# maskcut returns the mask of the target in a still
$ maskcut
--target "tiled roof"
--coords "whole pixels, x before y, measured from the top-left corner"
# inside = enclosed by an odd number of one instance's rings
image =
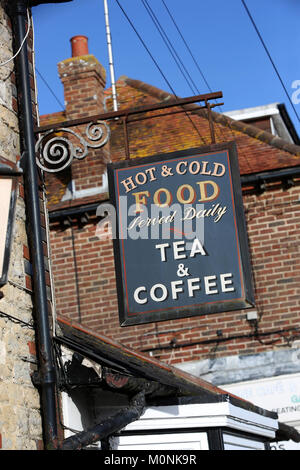
[[[277,148],[291,153],[300,156],[300,146],[287,142],[280,138],[253,125],[238,121],[220,113],[212,111],[213,122],[229,128],[234,131],[242,132],[246,134],[250,137],[252,137]],[[141,90],[150,95],[159,99],[159,101],[164,101],[174,99],[174,95],[170,94],[138,80],[135,80],[128,78],[123,79],[127,85]],[[194,113],[207,119],[207,111],[203,110],[199,110],[197,105],[189,105],[184,108],[187,110],[194,111]]]
[[[185,112],[189,111],[189,117],[186,112],[176,114],[177,108],[171,108],[172,114],[162,117],[143,120],[136,122],[129,122],[128,127],[129,146],[131,158],[142,157],[165,153],[208,145],[211,143],[211,137],[207,112],[196,105],[185,105]],[[240,173],[244,175],[291,167],[300,166],[300,147],[285,141],[252,125],[237,121],[218,112],[212,111],[212,115],[217,143],[232,141],[236,142],[239,158]],[[133,108],[166,101],[173,99],[174,95],[146,83],[123,76],[116,83],[119,109]],[[72,206],[81,204],[80,200],[61,202],[61,197],[67,189],[67,180],[57,176],[50,179],[57,178],[55,185],[49,186],[48,198],[50,210]],[[111,134],[110,143],[111,161],[117,161],[125,158],[125,150],[123,128],[118,121],[110,121]],[[65,112],[41,116],[41,125],[52,123],[63,122],[66,118]],[[106,89],[105,94],[105,106],[108,112],[112,110],[112,102],[111,89]],[[91,203],[99,201],[99,196],[89,198],[84,203]],[[154,115],[163,114],[160,110]],[[129,121],[137,117],[133,116]]]
[[[65,111],[60,111],[62,112],[56,112],[40,116],[40,125],[56,124],[60,122],[66,121],[66,115]]]
[[[296,166],[300,164],[300,147],[285,141],[252,125],[247,124],[240,121],[236,121],[218,112],[212,112],[217,142],[236,141],[239,157],[240,170],[241,174],[257,173],[263,171]],[[143,156],[192,148],[211,143],[210,133],[207,112],[196,105],[186,105],[184,109],[191,112],[189,119],[184,113],[149,120],[129,125],[133,128],[129,132],[132,156]],[[122,108],[130,105],[134,107],[141,106],[154,102],[161,102],[174,99],[174,95],[140,81],[124,77],[119,80],[117,88],[120,107]],[[107,91],[107,106],[110,102],[109,90]]]

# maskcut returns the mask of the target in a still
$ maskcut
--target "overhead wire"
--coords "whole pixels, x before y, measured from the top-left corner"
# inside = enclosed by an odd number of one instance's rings
[[[258,28],[254,19],[249,10],[245,1],[246,0],[241,0],[241,1],[248,16],[253,26],[268,57],[270,61],[272,66],[275,71],[280,82],[289,101],[295,113],[298,120],[300,122],[299,117],[294,105],[291,100],[288,92],[286,88],[279,72],[276,66],[266,45]],[[246,159],[250,168],[251,169],[252,169],[251,165],[247,157],[246,158]]]
[[[241,0],[243,5],[250,20],[259,38],[268,57],[274,69],[286,95],[292,107],[299,122],[300,122],[300,119],[295,107],[290,97],[282,78],[277,67],[276,66],[267,47],[257,26],[254,19],[249,10],[245,1],[246,0]]]
[[[119,1],[120,0],[116,0],[116,2],[127,20],[135,33],[141,42],[143,46],[147,52],[157,68],[166,82],[171,91],[173,92],[173,90],[172,86],[161,68],[156,60],[147,46],[145,42],[137,30],[122,6]]]
[[[183,76],[192,92],[195,96],[196,93],[200,94],[201,93],[199,89],[195,83],[189,72],[185,66],[182,60],[176,51],[164,29],[153,10],[150,6],[147,0],[141,0],[147,12],[152,20],[163,40],[170,53]]]
[[[35,66],[34,69],[40,77],[41,79],[44,83],[62,109],[62,111],[65,111],[65,107],[64,105],[55,93],[45,78],[37,68],[35,64]],[[80,134],[81,132],[78,126],[74,126],[75,128],[78,132]]]
[[[161,0],[169,16],[177,31],[189,53],[193,61],[203,80],[211,93],[212,93],[212,89],[209,84],[203,72],[199,66],[193,53],[187,42],[172,13],[166,4],[165,0]],[[224,128],[225,127],[221,124],[222,125],[217,127],[221,135],[221,139],[227,140]],[[236,139],[236,135],[230,124],[230,121],[228,121],[228,127],[231,134],[234,140]],[[244,156],[251,171],[252,171],[252,167],[248,158],[246,154]],[[223,108],[219,107],[221,114]]]
[[[197,69],[201,76],[209,91],[212,93],[212,89],[209,84],[195,57],[184,36],[176,21],[175,20],[174,16],[166,4],[165,0],[161,0],[168,14],[178,33],[182,40],[192,59]],[[219,128],[218,128],[223,136],[224,137],[223,127]],[[235,136],[231,127],[229,125],[229,128],[233,136],[235,137]],[[222,110],[221,105],[219,108],[222,114]]]
[[[175,62],[187,83],[193,94],[200,93],[200,92],[192,78],[175,49],[167,35],[164,29],[153,10],[150,6],[147,0],[141,0],[146,10],[154,24]],[[187,115],[194,127],[196,130],[196,126],[191,117]],[[206,143],[204,138],[202,138],[203,142]],[[197,130],[198,135],[199,134],[200,130]]]
[[[174,16],[167,5],[165,1],[166,0],[161,0],[172,22],[176,29],[192,59],[194,63],[204,82],[211,93],[212,93],[212,89],[206,78],[195,57],[185,38],[174,17]],[[224,130],[222,125],[217,127],[219,128],[218,129],[221,134],[221,136],[225,141],[226,139],[226,135],[224,134]],[[235,140],[235,136],[236,137],[233,130],[230,125],[230,122],[229,125],[229,130]],[[219,112],[222,113],[222,108],[220,105],[219,110]]]
[[[34,66],[34,69],[40,77],[41,79],[44,83],[62,109],[62,111],[65,111],[65,108],[63,104],[49,84],[45,78],[37,68],[35,64]],[[81,132],[78,126],[74,126],[75,128],[78,132],[80,134]],[[38,120],[38,126],[39,124],[39,118]]]
[[[17,51],[14,55],[5,61],[1,63],[0,64],[1,67],[6,65],[15,59],[21,51],[27,39],[30,32],[31,26],[31,22],[28,8],[27,11],[27,30],[25,35],[18,50]]]
[[[174,17],[164,0],[162,0],[162,2],[174,26],[183,42],[191,57],[204,82],[211,93],[213,92],[211,87],[208,82],[195,57],[185,38]],[[226,136],[224,139],[225,134],[222,126],[220,127],[219,125],[218,129],[221,135],[221,141],[223,137],[223,139],[226,140]],[[196,88],[199,94],[200,94],[200,92],[197,86],[196,87]],[[222,111],[221,105],[219,108],[221,113]],[[231,128],[230,129],[230,130],[233,135],[233,132]],[[216,99],[215,102],[217,102]]]
[[[42,81],[43,81],[45,85],[56,100],[58,104],[59,104],[63,111],[65,109],[63,104],[55,93],[46,80],[37,68],[36,66],[35,69],[37,73],[40,77]]]
[[[146,10],[156,27],[165,44],[172,56],[175,62],[182,74],[193,94],[200,93],[200,92],[192,78],[190,74],[184,65],[182,61],[165,32],[165,31],[158,19],[153,10],[150,6],[147,0],[141,0]]]
[[[198,64],[188,44],[183,35],[170,10],[167,6],[164,0],[161,0],[167,12],[175,27],[178,32],[188,51],[194,63],[202,78],[210,92],[212,93],[212,90],[208,82]]]
[[[120,3],[119,0],[115,0],[126,19],[141,42],[143,46],[147,52],[157,68],[166,82],[169,88],[172,92],[176,99],[177,98],[178,98],[171,84],[156,60],[148,47],[131,20],[127,14],[123,7]],[[203,143],[206,144],[206,142],[202,135],[201,135],[199,130],[186,111],[184,111],[185,114],[189,120],[199,136]]]
[[[164,6],[174,25],[186,47],[193,61],[205,83],[210,91],[212,92],[211,88],[208,82],[198,64],[192,51],[182,33],[175,19],[170,10],[166,4],[165,0],[160,0]],[[244,0],[242,0],[244,6],[259,36],[262,43],[277,74],[282,84],[290,102],[291,102],[290,98],[278,71],[262,38],[254,21]],[[234,138],[236,137],[232,128],[229,121],[228,122],[230,131]],[[252,167],[249,160],[245,154],[245,158],[252,172]],[[291,103],[295,112],[297,113],[293,104]],[[222,112],[221,106],[220,111]],[[299,121],[298,114],[297,116]]]

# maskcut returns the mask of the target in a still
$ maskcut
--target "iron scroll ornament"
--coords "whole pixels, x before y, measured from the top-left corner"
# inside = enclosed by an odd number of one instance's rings
[[[95,149],[100,148],[108,142],[110,135],[110,130],[108,125],[103,120],[96,123],[89,123],[86,128],[85,133],[88,140],[86,140],[76,132],[68,128],[62,128],[58,130],[49,130],[40,137],[36,143],[35,149],[37,154],[36,163],[43,171],[53,173],[59,172],[64,170],[71,165],[73,158],[82,159],[87,156],[89,148]],[[75,137],[74,142],[70,141],[71,136]],[[70,138],[65,137],[66,134],[70,134]],[[75,143],[75,138],[78,142]]]

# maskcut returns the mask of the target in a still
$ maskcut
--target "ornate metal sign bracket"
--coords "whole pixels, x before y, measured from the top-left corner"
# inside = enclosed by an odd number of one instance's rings
[[[103,146],[108,142],[110,134],[109,126],[103,120],[96,123],[91,122],[87,126],[85,132],[87,140],[70,128],[64,127],[58,130],[52,129],[41,135],[36,144],[37,164],[43,171],[54,173],[62,171],[71,165],[74,158],[81,160],[87,156],[89,147],[95,149]]]

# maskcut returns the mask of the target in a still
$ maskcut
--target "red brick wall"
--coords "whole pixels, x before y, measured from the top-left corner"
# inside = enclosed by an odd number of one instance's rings
[[[80,227],[75,220],[71,227],[61,231],[60,226],[56,226],[58,230],[52,230],[51,234],[52,252],[56,290],[57,311],[61,314],[94,327],[100,332],[107,320],[111,321],[117,308],[115,294],[114,267],[111,240],[101,243],[95,233],[96,227],[94,223]]]
[[[81,322],[101,333],[120,341],[127,346],[140,350],[146,350],[153,348],[153,355],[162,360],[174,363],[234,354],[253,354],[278,347],[288,346],[298,326],[300,317],[300,269],[299,248],[300,218],[300,190],[298,186],[284,191],[281,187],[267,191],[261,195],[253,194],[244,195],[245,208],[254,278],[258,317],[258,336],[255,336],[255,330],[246,319],[246,311],[229,312],[124,328],[119,328],[116,288],[112,245],[111,241],[100,241],[96,235],[96,220],[80,229],[75,220],[73,226],[62,231],[58,224],[52,227],[52,247],[57,308],[59,313]],[[74,263],[77,263],[77,281],[75,277]],[[170,344],[175,344],[176,348],[170,349]],[[183,343],[187,344],[183,347],[177,347]],[[72,229],[74,237],[74,246],[72,239]]]

